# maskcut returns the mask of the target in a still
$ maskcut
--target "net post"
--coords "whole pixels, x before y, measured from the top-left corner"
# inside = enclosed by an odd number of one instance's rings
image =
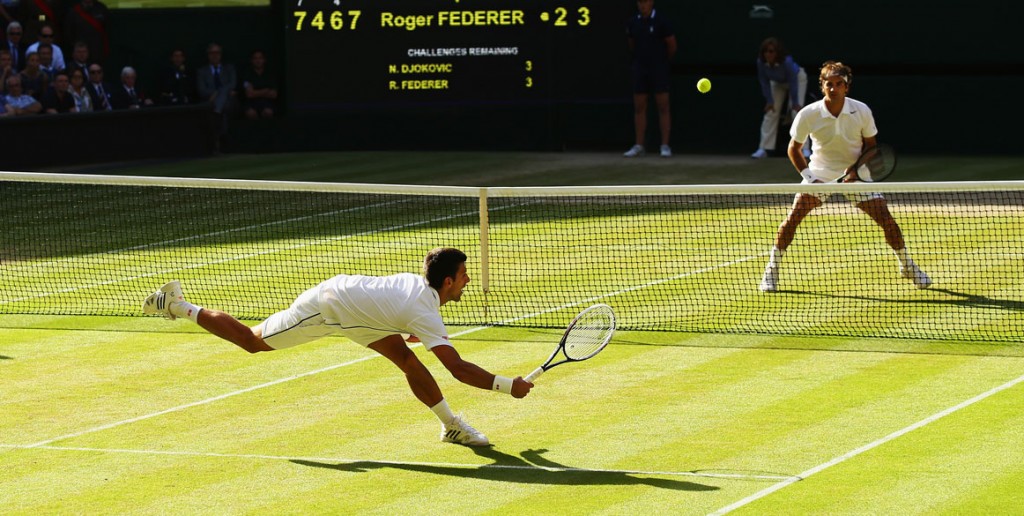
[[[488,188],[480,188],[479,195],[480,248],[479,252],[480,256],[481,277],[480,279],[483,295],[484,320],[489,320],[488,307],[488,301],[487,296],[489,292],[489,228],[488,205]]]

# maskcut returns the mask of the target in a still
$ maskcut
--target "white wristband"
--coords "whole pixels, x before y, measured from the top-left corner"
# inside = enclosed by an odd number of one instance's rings
[[[812,182],[818,179],[809,169],[810,168],[806,168],[800,171],[800,175],[806,180],[810,182]]]
[[[495,375],[492,390],[502,392],[510,395],[512,391],[513,379],[506,377]]]

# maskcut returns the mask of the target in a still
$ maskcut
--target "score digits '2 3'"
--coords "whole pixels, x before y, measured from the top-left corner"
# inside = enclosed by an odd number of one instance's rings
[[[540,19],[544,22],[552,21],[553,25],[561,27],[569,25],[568,19],[570,14],[567,9],[563,7],[558,7],[553,11],[554,17],[546,12],[540,14]],[[581,7],[577,9],[577,16],[576,23],[580,26],[586,26],[590,24],[590,9],[587,7]]]

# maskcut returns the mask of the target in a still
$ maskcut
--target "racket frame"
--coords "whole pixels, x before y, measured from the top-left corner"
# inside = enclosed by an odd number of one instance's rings
[[[527,381],[532,383],[535,379],[548,370],[558,365],[570,362],[579,362],[593,357],[606,347],[610,341],[616,329],[616,319],[613,309],[609,306],[605,304],[595,304],[582,311],[570,322],[562,336],[558,345],[545,362],[545,363],[536,369],[524,378]],[[570,357],[565,352],[565,345],[568,339],[576,325],[583,317],[594,310],[606,310],[611,323],[606,336],[596,350],[583,357],[577,358]],[[564,358],[564,360],[553,362],[560,352]]]
[[[865,182],[880,182],[889,178],[895,171],[897,164],[897,157],[894,150],[890,144],[879,143],[864,150],[853,166],[851,167],[856,175],[858,180]],[[866,178],[861,175],[860,168],[866,165],[871,159],[871,155],[876,152],[880,152],[892,160],[892,164],[885,176],[879,179],[875,178]]]

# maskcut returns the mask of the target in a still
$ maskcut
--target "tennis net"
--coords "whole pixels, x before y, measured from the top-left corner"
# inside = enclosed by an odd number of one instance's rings
[[[0,313],[110,315],[140,315],[141,299],[168,280],[180,279],[191,302],[257,320],[286,307],[306,288],[339,273],[380,275],[419,271],[424,253],[437,246],[456,246],[468,254],[471,282],[462,301],[441,308],[448,324],[562,327],[581,308],[599,301],[615,307],[622,329],[825,336],[859,336],[981,341],[1019,341],[1024,335],[1024,182],[928,183],[828,185],[753,185],[514,188],[438,187],[1,173]],[[781,266],[778,293],[763,293],[757,288],[778,228],[798,191],[821,193],[883,191],[916,262],[935,283],[925,291],[899,276],[897,262],[878,225],[837,194],[802,222]]]

